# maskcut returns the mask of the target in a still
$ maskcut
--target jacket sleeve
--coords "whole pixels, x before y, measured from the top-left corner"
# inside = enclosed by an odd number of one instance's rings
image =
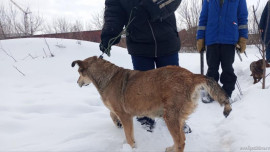
[[[259,27],[261,29],[265,30],[266,23],[268,14],[268,8],[269,2],[268,2],[264,9],[260,20]]]
[[[140,4],[149,14],[152,21],[161,20],[165,19],[171,15],[176,11],[180,4],[182,0],[142,0]]]
[[[119,0],[106,0],[105,3],[104,22],[101,35],[101,41],[107,43],[113,38],[119,35],[120,33],[123,29],[125,22],[126,15],[120,4]],[[113,44],[113,45],[119,43],[119,42],[121,38],[120,36]]]
[[[208,18],[208,7],[209,3],[208,0],[204,0],[202,10],[200,15],[198,28],[197,31],[197,39],[205,39],[205,34]]]
[[[239,32],[239,36],[248,39],[248,12],[247,7],[246,0],[241,0],[239,1],[238,12],[238,22],[239,28],[238,26]]]

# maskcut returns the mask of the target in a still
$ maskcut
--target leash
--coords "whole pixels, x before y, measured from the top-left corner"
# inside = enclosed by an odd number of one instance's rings
[[[238,89],[240,93],[240,96],[238,93],[237,96],[238,96],[240,100],[242,100],[241,96],[243,95],[241,87],[237,79],[236,84]],[[233,104],[239,100],[232,100],[231,98],[229,99],[230,105],[231,107],[232,105]]]
[[[237,45],[236,48],[236,53],[237,53],[239,58],[241,62],[243,61],[241,55],[240,56],[241,50],[239,45]],[[247,58],[249,57],[247,55],[245,51],[244,53]]]
[[[98,57],[101,59],[103,59],[104,52]]]
[[[131,20],[131,18],[133,13],[133,9],[136,7],[134,7],[131,11],[128,23],[127,24],[123,30],[115,37],[111,38],[108,43],[108,46],[105,50],[99,57],[99,58],[103,59],[103,56],[105,52],[108,56],[110,56],[110,51],[112,46],[118,38],[122,36],[124,34],[125,34],[128,28],[135,18],[134,16]]]
[[[240,84],[238,80],[236,80],[236,85],[239,91],[240,95],[238,94],[237,94],[240,100],[242,100],[241,97],[242,95],[243,97],[243,94]],[[240,51],[240,47],[238,44],[236,47],[236,51],[241,62],[243,61],[241,56],[240,53],[241,49]],[[230,103],[232,104],[236,102],[237,101],[233,101],[233,99]],[[244,53],[247,58],[249,57],[247,55],[245,51]]]
[[[243,95],[241,87],[238,81],[237,79],[236,84],[239,90],[241,97]]]

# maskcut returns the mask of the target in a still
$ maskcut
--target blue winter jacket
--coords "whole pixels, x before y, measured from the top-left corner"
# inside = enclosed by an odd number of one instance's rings
[[[218,44],[236,44],[241,36],[245,38],[248,39],[248,12],[246,2],[246,0],[224,0],[222,8],[220,5],[220,0],[204,0],[202,9],[199,20],[199,25],[197,33],[197,39],[205,39],[205,45]]]
[[[269,20],[268,26],[267,28],[267,23],[268,17],[270,21],[270,2],[268,1],[266,6],[265,7],[261,17],[260,24],[259,23],[260,29],[264,30],[263,31],[262,34],[262,38],[266,45],[267,44],[270,42],[270,22]]]

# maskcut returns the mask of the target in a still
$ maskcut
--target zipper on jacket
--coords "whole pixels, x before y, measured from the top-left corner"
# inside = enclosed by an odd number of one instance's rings
[[[147,21],[151,30],[152,34],[155,44],[155,57],[157,57],[157,43],[155,35],[151,24],[150,23],[148,19]]]

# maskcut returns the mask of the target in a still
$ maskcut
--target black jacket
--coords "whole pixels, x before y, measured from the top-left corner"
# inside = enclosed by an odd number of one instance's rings
[[[270,4],[269,0],[267,4],[265,7],[261,17],[260,24],[259,23],[260,29],[264,30],[263,31],[262,36],[262,40],[263,39],[265,43],[269,43],[270,39],[270,6],[269,2]],[[266,27],[267,25],[267,20],[269,19],[268,27]],[[264,39],[265,37],[265,41]]]
[[[156,57],[173,54],[180,50],[180,39],[178,35],[176,24],[176,20],[174,12],[177,9],[181,2],[181,0],[106,0],[105,3],[104,25],[102,31],[101,38],[102,42],[108,42],[112,38],[116,37],[122,31],[123,27],[128,24],[129,20],[134,19],[128,27],[126,35],[127,45],[128,50],[129,54],[137,56]],[[119,43],[120,39],[118,39],[114,44]]]

